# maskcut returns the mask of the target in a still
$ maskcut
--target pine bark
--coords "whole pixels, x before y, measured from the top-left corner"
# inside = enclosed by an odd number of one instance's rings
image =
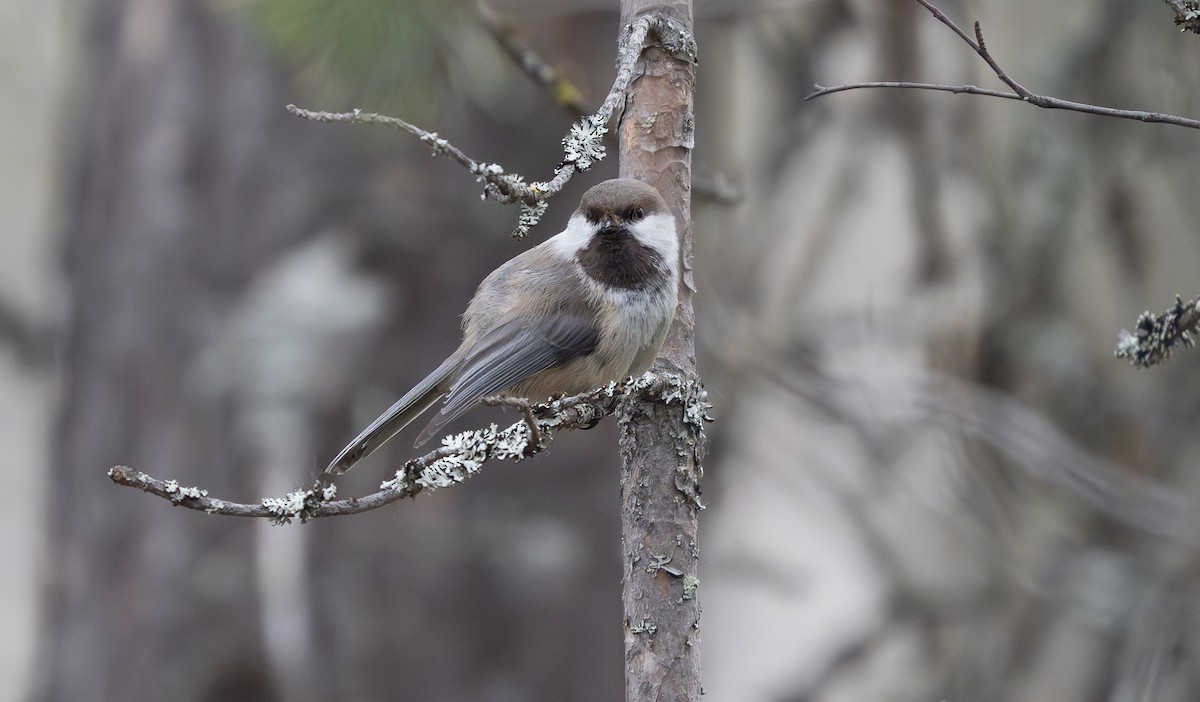
[[[676,701],[700,699],[698,564],[698,532],[701,438],[686,423],[678,407],[659,403],[631,402],[621,417],[623,584],[626,702],[649,700]],[[637,79],[632,85],[619,126],[621,175],[649,182],[659,190],[679,220],[681,242],[681,279],[674,321],[655,368],[695,376],[690,183],[694,127],[693,102],[696,63],[687,56],[674,54],[653,41],[642,53]],[[669,20],[688,37],[693,29],[691,1],[622,0],[622,26],[647,13]]]

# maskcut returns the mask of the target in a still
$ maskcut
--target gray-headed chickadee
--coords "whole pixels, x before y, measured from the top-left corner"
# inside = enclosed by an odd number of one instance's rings
[[[378,448],[444,396],[443,406],[416,439],[415,446],[420,446],[441,428],[485,397],[501,395],[542,400],[555,393],[576,394],[646,370],[653,362],[673,318],[679,270],[676,220],[661,196],[653,187],[633,179],[614,179],[599,184],[586,191],[563,232],[507,261],[483,280],[463,315],[463,342],[452,355],[372,423],[334,458],[325,472],[339,475]]]

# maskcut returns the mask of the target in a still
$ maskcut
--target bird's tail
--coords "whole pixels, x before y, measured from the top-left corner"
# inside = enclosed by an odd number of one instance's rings
[[[326,468],[325,474],[340,475],[388,441],[445,394],[447,381],[459,361],[452,356],[375,420],[336,456]]]

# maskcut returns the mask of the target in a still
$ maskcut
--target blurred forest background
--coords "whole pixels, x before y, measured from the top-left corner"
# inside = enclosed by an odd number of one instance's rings
[[[0,700],[281,700],[614,701],[622,690],[618,476],[613,424],[562,436],[545,459],[492,466],[467,485],[369,514],[285,528],[194,513],[110,483],[104,472],[118,462],[246,502],[304,485],[341,445],[456,346],[458,316],[481,276],[530,244],[509,239],[516,212],[484,201],[466,173],[398,131],[300,122],[283,105],[389,112],[441,133],[470,154],[538,179],[550,176],[572,115],[508,59],[472,0],[7,0],[0,5],[0,228],[0,472],[11,495],[0,517],[0,558],[8,565],[0,594]],[[1200,375],[1195,352],[1140,372],[1111,356],[1118,330],[1196,290],[1200,240],[1191,212],[1200,191],[1200,133],[1039,109],[1013,102],[938,93],[850,92],[803,103],[811,85],[867,80],[999,83],[967,47],[911,0],[695,0],[700,55],[695,176],[741,192],[733,204],[694,194],[700,366],[716,406],[702,526],[703,677],[708,700],[746,702],[1195,700],[1200,693]],[[996,60],[1032,91],[1083,101],[1200,117],[1200,38],[1178,32],[1161,0],[942,0],[940,7],[965,27],[979,19]],[[595,106],[613,80],[616,0],[488,0],[493,26],[536,49]],[[411,450],[403,440],[345,477],[342,495],[372,491]],[[616,172],[611,158],[554,200],[535,240],[559,231],[584,188]],[[493,420],[480,409],[463,426]]]

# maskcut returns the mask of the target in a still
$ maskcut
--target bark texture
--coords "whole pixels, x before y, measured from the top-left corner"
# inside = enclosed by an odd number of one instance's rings
[[[698,530],[701,439],[685,422],[681,410],[663,403],[630,403],[621,419],[623,583],[626,701],[700,699],[698,566]],[[695,79],[691,3],[623,0],[622,26],[648,12],[670,23],[671,31],[657,22],[660,45],[649,46],[642,55],[639,75],[629,94],[619,128],[621,174],[656,186],[680,220],[682,274],[674,322],[655,367],[694,376],[695,366],[691,232],[691,153],[694,142],[693,98]]]

